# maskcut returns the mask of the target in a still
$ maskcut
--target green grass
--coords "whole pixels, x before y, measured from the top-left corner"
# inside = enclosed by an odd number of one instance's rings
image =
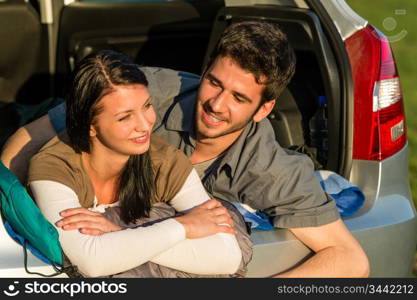
[[[360,15],[381,31],[388,37],[392,37],[404,30],[408,32],[403,38],[391,43],[397,63],[397,67],[400,75],[406,113],[407,131],[409,146],[409,175],[412,195],[416,208],[417,206],[417,100],[417,87],[416,83],[417,73],[417,20],[415,17],[417,14],[417,1],[413,0],[401,0],[397,1],[389,0],[347,0],[347,3]],[[392,27],[389,26],[391,21]],[[396,22],[392,22],[393,18]],[[416,272],[413,276],[417,276]]]

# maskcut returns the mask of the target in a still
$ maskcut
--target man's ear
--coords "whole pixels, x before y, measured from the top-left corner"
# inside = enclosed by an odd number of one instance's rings
[[[259,107],[258,110],[253,117],[253,121],[255,122],[259,122],[261,121],[269,115],[273,109],[277,100],[273,99],[266,102]]]

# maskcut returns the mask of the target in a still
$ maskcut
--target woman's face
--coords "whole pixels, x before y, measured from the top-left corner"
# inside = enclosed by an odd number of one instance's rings
[[[104,96],[98,103],[98,113],[95,117],[90,129],[90,135],[93,147],[96,142],[114,152],[124,155],[141,154],[145,152],[149,149],[150,141],[150,135],[155,122],[156,116],[151,104],[151,99],[146,86],[139,84],[125,85],[116,86],[112,92]]]

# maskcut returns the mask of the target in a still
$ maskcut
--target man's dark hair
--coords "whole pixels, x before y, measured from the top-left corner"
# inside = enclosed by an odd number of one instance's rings
[[[261,104],[273,99],[277,99],[291,79],[295,71],[295,65],[296,59],[294,51],[290,45],[285,34],[281,30],[277,24],[264,22],[250,21],[233,23],[224,31],[210,57],[207,69],[213,64],[217,57],[229,57],[243,69],[252,73],[255,77],[257,83],[266,85],[262,95]]]
[[[103,50],[87,56],[78,63],[73,73],[66,99],[66,114],[67,132],[72,147],[77,153],[90,152],[90,128],[100,111],[99,101],[106,95],[112,92],[116,86],[138,84],[148,86],[148,82],[144,74],[135,63],[123,54],[108,50]],[[140,155],[131,155],[119,178],[118,190],[116,196],[117,200],[121,202],[121,217],[125,223],[129,223],[140,217],[148,217],[154,188],[154,182],[151,159],[148,151]]]

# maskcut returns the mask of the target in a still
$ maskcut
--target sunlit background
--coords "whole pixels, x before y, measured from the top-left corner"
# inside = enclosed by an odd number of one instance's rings
[[[413,0],[401,0],[397,1],[387,0],[347,0],[347,3],[360,15],[369,21],[374,26],[384,33],[390,39],[396,60],[402,87],[405,104],[408,140],[409,144],[409,175],[413,199],[417,207],[417,100],[417,18],[417,1]],[[417,276],[417,265],[415,262],[414,275]]]

